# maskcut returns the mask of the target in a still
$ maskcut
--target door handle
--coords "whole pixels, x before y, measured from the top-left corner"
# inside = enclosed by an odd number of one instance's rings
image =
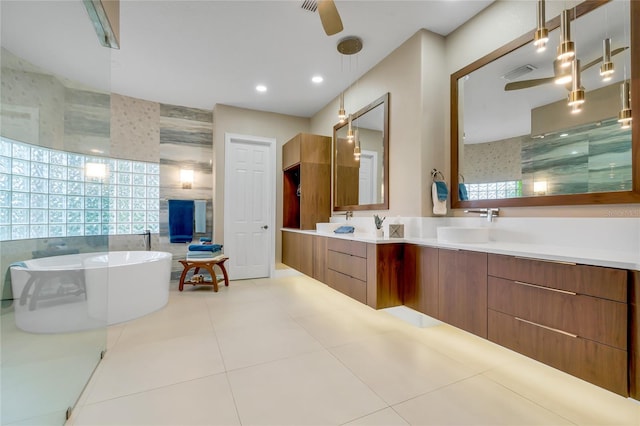
[[[268,229],[268,225],[264,225],[263,227],[262,225],[262,229],[266,229],[264,230]]]

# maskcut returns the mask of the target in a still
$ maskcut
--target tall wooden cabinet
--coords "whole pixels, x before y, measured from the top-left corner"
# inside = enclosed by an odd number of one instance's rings
[[[331,212],[330,188],[331,166],[331,137],[301,133],[284,144],[282,153],[283,159],[283,224],[284,228],[307,229],[315,229],[316,223],[321,222],[328,222]]]

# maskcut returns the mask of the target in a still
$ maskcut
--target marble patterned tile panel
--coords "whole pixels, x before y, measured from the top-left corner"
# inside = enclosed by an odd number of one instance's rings
[[[213,123],[213,112],[210,110],[206,110],[165,104],[160,104],[160,113],[161,117],[176,118],[185,119],[191,121],[197,121],[207,123]]]
[[[111,151],[117,153],[118,157],[145,161],[160,162],[160,104],[113,93],[111,107]]]

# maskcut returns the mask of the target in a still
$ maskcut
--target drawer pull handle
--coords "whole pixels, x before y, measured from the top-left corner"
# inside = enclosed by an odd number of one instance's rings
[[[568,336],[574,338],[578,338],[578,335],[561,330],[554,328],[546,326],[530,321],[522,319],[518,317],[515,317],[516,320],[535,326],[551,331]]]
[[[537,261],[541,262],[552,263],[575,266],[576,264],[575,262],[563,261],[553,260],[534,258],[532,258],[520,256],[514,256],[515,259],[520,259],[530,261]]]
[[[576,296],[577,294],[578,293],[574,292],[563,290],[537,285],[519,281],[514,281],[514,283],[525,286],[541,289],[555,292],[570,295]]]

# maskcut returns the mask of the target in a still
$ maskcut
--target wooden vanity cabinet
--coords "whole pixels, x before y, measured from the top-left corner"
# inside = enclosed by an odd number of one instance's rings
[[[406,244],[404,251],[404,259],[405,275],[403,293],[404,305],[434,318],[438,318],[438,249],[436,248]]]
[[[437,318],[447,323],[487,339],[487,253],[459,250],[452,250],[439,248],[438,253],[438,314]]]
[[[330,238],[327,243],[327,272],[326,276],[328,285],[338,291],[349,296],[362,303],[367,304],[367,243],[349,240]]]
[[[578,265],[490,254],[488,258],[488,338],[492,341],[621,395],[627,395],[628,330],[627,271],[617,269],[583,265]]]
[[[283,227],[306,230],[315,229],[316,223],[328,222],[331,211],[330,189],[331,181],[331,137],[301,133],[297,135],[283,145],[282,153],[283,175]]]
[[[290,232],[282,231],[282,262],[304,274],[309,276],[313,276],[314,260],[314,236],[295,232]]]
[[[404,244],[370,244],[346,239],[328,238],[327,243],[327,262],[326,283],[333,288],[375,309],[402,305],[403,257]]]
[[[640,400],[640,271],[631,271],[629,279],[630,283],[629,288],[629,317],[630,319],[629,330],[629,395],[636,400]]]

